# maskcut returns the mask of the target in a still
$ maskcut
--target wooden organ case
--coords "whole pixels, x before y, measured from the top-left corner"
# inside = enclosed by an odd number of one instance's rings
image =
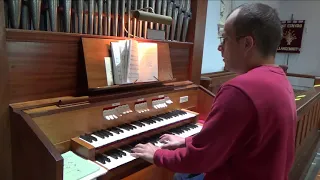
[[[165,169],[157,167],[140,159],[118,159],[116,164],[103,164],[99,159],[103,155],[109,155],[117,151],[121,157],[129,156],[130,149],[134,144],[150,142],[157,144],[157,138],[163,133],[174,133],[186,137],[196,133],[202,128],[199,119],[204,120],[209,110],[214,95],[197,85],[200,81],[200,77],[206,15],[207,1],[190,1],[192,14],[185,42],[173,39],[159,40],[150,40],[142,38],[134,39],[140,42],[152,42],[158,44],[159,81],[151,83],[138,83],[127,85],[106,86],[103,57],[109,57],[108,51],[104,51],[110,42],[128,39],[125,35],[100,34],[100,23],[94,19],[98,29],[93,32],[83,32],[57,27],[63,32],[48,32],[42,29],[31,29],[33,25],[23,24],[16,28],[17,22],[13,17],[6,18],[6,48],[9,67],[10,111],[11,147],[12,161],[7,165],[12,167],[12,179],[41,179],[52,180],[63,179],[63,172],[64,160],[60,154],[70,151],[101,166],[108,171],[97,179],[172,179],[173,173]],[[185,12],[179,5],[177,15]],[[90,14],[90,10],[83,12],[85,16]],[[93,15],[99,20],[100,13]],[[167,0],[168,4],[177,2]],[[67,7],[63,5],[59,9]]]

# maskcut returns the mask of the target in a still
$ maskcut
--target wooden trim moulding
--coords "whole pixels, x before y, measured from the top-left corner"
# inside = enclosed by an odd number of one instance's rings
[[[6,42],[5,17],[4,19],[4,0],[0,0],[0,158],[1,162],[0,165],[0,169],[1,179],[9,180],[12,179],[12,169],[11,148],[10,125],[10,118],[9,114],[10,110],[9,109],[10,87],[8,83],[9,81],[9,66],[7,57]]]
[[[120,37],[112,36],[92,35],[88,34],[68,33],[62,32],[40,31],[33,30],[11,29],[6,29],[7,37],[7,41],[17,41],[44,42],[71,42],[80,41],[82,37],[89,38],[111,39],[119,40],[132,39],[142,42],[168,43],[171,45],[169,46],[177,47],[175,46],[184,47],[188,48],[194,44],[191,42],[184,42],[170,41],[156,40],[140,38],[134,38]]]
[[[190,53],[190,58],[189,75],[189,79],[195,83],[196,84],[200,84],[200,80],[202,64],[203,53],[204,41],[205,32],[206,20],[207,10],[208,0],[191,0],[192,14],[193,15],[192,20],[190,24],[188,35],[188,41],[194,42],[193,43],[193,47]]]

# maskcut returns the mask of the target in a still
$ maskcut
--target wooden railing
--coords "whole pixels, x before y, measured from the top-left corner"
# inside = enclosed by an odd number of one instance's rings
[[[236,75],[236,74],[231,72],[225,71],[220,71],[222,72],[207,73],[201,74],[201,80],[200,84],[205,88],[212,92],[212,93],[216,94],[222,84],[231,79],[237,76]],[[320,77],[315,76],[311,75],[302,74],[292,73],[286,73],[287,77],[291,77],[308,79],[312,79],[313,81],[313,85],[315,85],[320,84]],[[305,91],[305,90],[294,89],[296,93],[299,93]],[[311,87],[305,87],[305,89],[309,89]]]
[[[313,81],[313,85],[320,84],[320,77],[319,77],[312,75],[303,74],[291,73],[286,73],[287,77],[299,78],[300,80],[300,78],[305,80],[309,80],[308,79]],[[310,88],[310,86],[301,86],[293,85],[294,90],[299,93],[306,90]],[[301,88],[303,89],[305,90],[301,90]]]
[[[202,73],[200,83],[203,87],[207,89],[213,93],[216,94],[223,83],[235,77],[237,75],[234,73],[228,72],[226,71],[224,71],[222,72],[209,73],[203,74]]]
[[[320,113],[320,87],[316,87],[310,89],[307,91],[300,93],[296,95],[296,102],[298,119],[296,129],[295,148],[296,146],[295,160],[294,165],[291,170],[289,177],[290,180],[298,180],[302,179],[306,175],[308,167],[309,167],[316,152],[320,135],[319,131]]]

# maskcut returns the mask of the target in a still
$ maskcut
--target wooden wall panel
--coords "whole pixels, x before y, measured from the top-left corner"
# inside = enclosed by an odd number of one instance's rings
[[[11,178],[11,145],[10,134],[9,111],[9,96],[8,75],[9,77],[8,68],[8,64],[6,52],[6,33],[5,29],[4,8],[3,10],[4,5],[4,1],[0,0],[0,162],[0,169],[1,179],[10,180]]]
[[[192,13],[192,20],[190,23],[189,31],[188,36],[188,41],[192,42],[194,43],[194,47],[191,51],[190,62],[191,62],[190,67],[189,79],[195,83],[200,85],[200,80],[202,64],[203,51],[204,43],[205,27],[206,23],[206,19],[208,0],[193,0],[191,1]]]
[[[72,95],[76,95],[78,70],[77,69],[77,65],[79,62],[79,46],[77,42],[68,44],[61,42],[62,43],[49,42],[45,43],[39,42],[23,42],[7,41],[8,59],[10,66],[10,85],[12,90],[10,95],[12,102],[16,102],[27,101],[31,99],[41,99],[51,97]]]
[[[179,47],[174,47],[170,46],[170,54],[175,57],[173,58],[171,58],[172,68],[173,73],[173,77],[177,79],[178,80],[188,80],[189,65],[189,61],[186,61],[187,58],[188,60],[190,55],[189,51],[189,47],[183,47],[185,48]]]
[[[164,168],[160,168],[155,165],[152,165],[148,167],[123,179],[124,180],[139,180],[143,179],[152,180],[172,180],[173,175],[174,177],[174,172],[168,170]]]
[[[64,33],[40,32],[21,30],[15,30],[7,29],[7,43],[10,78],[9,84],[11,88],[10,103],[35,100],[65,96],[84,95],[88,89],[82,48],[81,37],[98,38],[109,38],[122,39],[115,37],[99,36],[80,34],[68,34]],[[188,43],[170,42],[169,44],[173,75],[176,80],[188,80],[190,63],[190,52],[193,46],[192,43]],[[148,40],[152,42],[163,42],[161,41]]]
[[[11,113],[12,139],[12,152],[13,176],[12,174],[14,180],[25,180],[23,179],[42,180],[44,179],[49,180],[63,180],[63,160],[60,154],[50,142],[43,132],[41,132],[38,126],[34,123],[30,117],[13,112]],[[26,166],[32,166],[33,169],[26,168]]]
[[[199,113],[199,120],[203,120],[204,121],[206,120],[208,116],[211,111],[212,106],[214,101],[215,95],[216,94],[214,94],[202,86],[200,86],[200,88],[198,90],[198,102],[196,112]]]

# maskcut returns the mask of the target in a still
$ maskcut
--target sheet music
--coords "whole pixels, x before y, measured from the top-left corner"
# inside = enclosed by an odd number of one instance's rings
[[[139,43],[139,78],[138,82],[144,82],[157,81],[158,79],[158,52],[157,43]]]
[[[123,84],[127,83],[127,70],[129,61],[129,57],[128,55],[130,50],[128,45],[128,41],[126,40],[121,40],[120,42],[119,40],[119,45],[121,61],[122,77],[121,84]]]
[[[138,55],[139,48],[138,50],[139,43],[137,41],[133,40],[129,40],[129,60],[130,58],[128,65],[128,71],[127,82],[129,83],[133,83],[139,79],[139,53]]]
[[[111,46],[112,60],[113,67],[114,79],[114,83],[117,84],[122,84],[123,80],[123,67],[121,56],[121,51],[120,46],[122,45],[118,42],[111,42]]]
[[[107,81],[107,85],[110,86],[114,84],[113,81],[113,75],[112,64],[111,59],[110,57],[106,57],[104,58],[105,62],[106,76]]]
[[[89,161],[82,158],[78,156],[71,151],[65,152],[67,153],[62,154],[62,156],[64,160],[63,175],[63,179],[65,180],[69,180],[80,179],[85,177],[91,174],[100,170],[100,169],[99,165],[91,163]]]
[[[121,84],[139,82],[143,82],[158,81],[158,56],[157,43],[140,43],[134,40],[122,40],[117,42],[111,42],[111,47],[113,67],[114,79],[114,84]]]

